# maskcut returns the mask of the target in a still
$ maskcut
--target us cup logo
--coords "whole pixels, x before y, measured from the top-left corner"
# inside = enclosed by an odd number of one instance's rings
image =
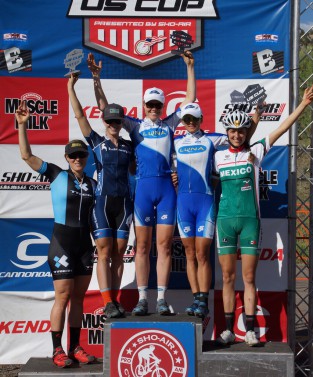
[[[165,331],[149,329],[136,334],[127,340],[120,352],[118,359],[118,372],[120,377],[124,376],[143,377],[183,377],[187,376],[187,358],[185,350],[177,339]]]
[[[81,62],[84,56],[83,50],[79,49],[74,49],[76,50],[73,50],[67,54],[65,60],[64,58],[64,62],[65,68],[69,68],[69,72],[64,75],[66,77],[70,77],[71,74],[80,74],[80,70],[76,70],[76,68]]]

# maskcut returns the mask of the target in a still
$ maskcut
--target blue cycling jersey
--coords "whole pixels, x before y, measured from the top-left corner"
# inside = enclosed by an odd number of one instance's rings
[[[176,137],[174,141],[175,149],[177,157],[177,171],[179,184],[178,185],[178,193],[198,193],[213,194],[213,191],[211,181],[211,177],[213,162],[213,156],[216,147],[222,144],[228,144],[226,135],[217,133],[207,134],[200,130],[192,134],[187,132],[186,135]]]
[[[173,146],[173,133],[180,122],[180,118],[176,112],[162,120],[152,121],[148,118],[142,120],[126,116],[124,120],[124,129],[129,132],[132,141],[134,145],[137,163],[137,179],[146,177],[167,176],[171,174],[171,170]]]
[[[64,170],[54,164],[43,162],[38,172],[43,175],[49,178],[51,191],[52,200],[54,215],[54,219],[56,223],[73,227],[85,227],[88,229],[90,225],[91,212],[94,201],[94,194],[96,186],[96,181],[88,177],[84,174],[82,182],[80,184],[71,170]]]
[[[116,147],[112,141],[107,137],[101,136],[92,130],[90,134],[86,139],[93,151],[97,172],[97,183],[96,196],[101,196],[109,195],[115,197],[119,196],[122,197],[131,197],[128,176],[128,170],[130,162],[134,157],[133,154],[133,148],[131,142],[120,137],[118,143],[118,147]]]

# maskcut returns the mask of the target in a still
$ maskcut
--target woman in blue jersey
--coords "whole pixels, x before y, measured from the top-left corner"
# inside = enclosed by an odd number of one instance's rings
[[[259,251],[260,214],[259,209],[259,168],[264,157],[276,140],[290,128],[313,99],[313,87],[306,89],[301,103],[289,117],[275,130],[266,137],[250,146],[247,142],[247,133],[250,126],[250,120],[246,113],[237,110],[228,114],[223,121],[227,134],[230,146],[228,149],[219,151],[215,154],[215,170],[220,176],[222,191],[217,220],[217,240],[219,260],[223,275],[223,301],[226,325],[226,330],[221,333],[217,341],[222,344],[228,344],[234,342],[236,336],[233,332],[235,303],[235,286],[238,238],[240,239],[242,274],[244,285],[244,303],[246,318],[246,330],[245,341],[250,347],[259,344],[254,328],[256,304],[256,296],[255,277]]]
[[[185,249],[187,264],[187,274],[194,299],[192,304],[186,308],[186,314],[204,318],[208,313],[208,298],[212,275],[209,254],[215,227],[215,209],[211,174],[214,154],[217,146],[228,143],[227,135],[216,133],[206,133],[200,129],[203,119],[201,108],[197,103],[189,103],[181,109],[182,124],[186,127],[186,134],[175,137],[174,142],[177,159],[178,189],[177,204],[177,220],[179,232]],[[253,127],[249,135],[251,137],[260,118],[260,110],[257,106],[257,110],[253,117]]]
[[[21,157],[32,169],[49,178],[54,214],[54,226],[48,256],[48,261],[52,274],[55,293],[55,300],[50,315],[51,331],[53,346],[53,363],[60,368],[71,366],[74,362],[89,363],[94,361],[94,356],[87,354],[79,344],[80,333],[83,315],[83,300],[91,279],[93,264],[93,248],[90,232],[90,222],[96,184],[94,180],[86,176],[83,171],[86,165],[88,154],[88,148],[82,140],[74,140],[68,143],[65,148],[65,158],[69,165],[69,170],[64,170],[54,164],[45,162],[33,154],[27,136],[27,122],[30,116],[26,101],[22,101],[15,115],[18,124],[19,142]],[[70,328],[70,343],[68,356],[63,350],[61,340],[64,327],[66,309],[70,302],[70,308],[68,316],[68,321]]]
[[[130,227],[132,221],[133,205],[128,178],[128,170],[135,166],[132,143],[128,140],[123,139],[119,135],[124,119],[124,110],[119,104],[109,104],[103,113],[103,120],[105,127],[105,136],[98,135],[91,127],[85,115],[75,92],[74,86],[78,79],[78,76],[71,75],[68,82],[68,92],[72,107],[83,135],[93,150],[97,173],[97,184],[95,204],[92,217],[93,233],[98,252],[97,273],[98,282],[104,305],[104,313],[107,318],[115,318],[124,316],[125,311],[118,298],[124,266],[123,258],[127,245]]]
[[[150,268],[149,256],[152,244],[153,227],[156,226],[157,264],[157,280],[158,292],[156,310],[160,315],[170,315],[170,309],[165,299],[171,267],[171,256],[172,240],[176,219],[176,193],[171,180],[171,170],[172,142],[173,134],[180,121],[177,111],[162,119],[161,118],[165,101],[165,95],[161,89],[154,87],[146,90],[143,99],[144,119],[139,119],[126,116],[124,120],[123,127],[127,130],[134,145],[137,163],[135,202],[135,215],[136,251],[135,264],[137,284],[139,293],[139,301],[131,314],[139,316],[148,314],[148,301],[147,293]],[[108,105],[107,99],[101,87],[100,74],[102,67],[101,62],[97,65],[92,54],[88,55],[88,66],[92,73],[96,97],[100,110],[104,111]],[[187,68],[187,87],[186,96],[181,105],[195,101],[195,88],[194,61],[192,53],[187,50],[182,56]]]

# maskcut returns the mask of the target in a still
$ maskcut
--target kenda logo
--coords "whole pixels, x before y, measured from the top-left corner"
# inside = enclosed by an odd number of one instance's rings
[[[22,269],[28,269],[28,270],[37,268],[43,265],[47,260],[47,256],[31,255],[27,255],[27,249],[33,245],[44,244],[49,244],[50,242],[48,238],[42,234],[34,232],[30,232],[19,235],[17,238],[27,236],[32,237],[37,237],[35,238],[29,238],[20,242],[17,251],[17,258],[22,261],[27,263],[20,264],[10,260],[13,265]]]
[[[13,321],[3,322],[5,321],[0,322],[0,334],[11,334],[32,333],[39,333],[50,332],[51,327],[50,325],[50,321],[46,320],[40,320],[35,321]]]
[[[220,171],[220,177],[229,176],[235,176],[244,175],[252,172],[252,167],[248,166],[248,167],[237,168],[233,169],[224,169]]]
[[[152,129],[150,130],[145,130],[140,134],[146,138],[163,138],[167,136],[168,134],[167,130],[161,129]]]
[[[192,154],[205,152],[207,148],[205,146],[201,146],[200,145],[196,146],[186,146],[179,148],[179,153],[184,154]]]

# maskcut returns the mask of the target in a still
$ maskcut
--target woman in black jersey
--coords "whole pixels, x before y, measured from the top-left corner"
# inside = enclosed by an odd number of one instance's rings
[[[65,148],[65,158],[69,164],[69,170],[64,170],[56,165],[48,163],[33,155],[27,136],[26,126],[30,115],[25,101],[22,101],[15,115],[19,129],[19,144],[22,159],[34,170],[49,178],[54,212],[54,227],[48,255],[48,262],[52,273],[55,293],[55,300],[50,314],[51,330],[53,346],[53,363],[58,367],[62,368],[71,366],[73,362],[90,363],[94,361],[95,357],[86,353],[79,343],[83,312],[83,300],[91,279],[93,264],[93,247],[90,232],[90,216],[93,205],[96,182],[85,175],[83,171],[86,165],[88,154],[88,148],[82,140],[74,140],[68,143]],[[61,340],[64,327],[67,304],[70,303],[68,318],[70,329],[70,343],[68,355],[63,351]]]

